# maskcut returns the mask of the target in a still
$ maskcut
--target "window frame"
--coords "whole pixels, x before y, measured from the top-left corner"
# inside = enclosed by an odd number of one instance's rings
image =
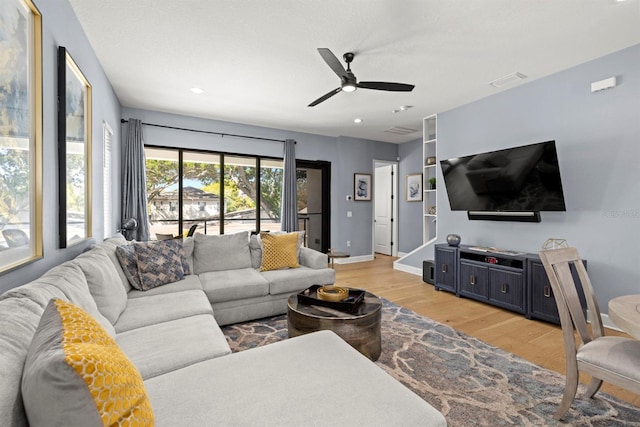
[[[284,158],[280,157],[256,155],[218,151],[156,145],[148,144],[144,144],[145,149],[152,149],[174,151],[178,153],[179,163],[178,162],[179,170],[178,182],[179,194],[177,210],[178,210],[178,230],[183,230],[183,222],[194,222],[191,220],[184,220],[182,213],[183,209],[182,184],[183,178],[183,155],[185,152],[192,153],[196,153],[219,156],[221,172],[221,176],[224,177],[225,157],[237,157],[255,160],[256,176],[255,175],[257,197],[256,198],[256,211],[255,230],[251,231],[259,233],[261,230],[260,204],[261,186],[261,160],[280,161],[284,162]],[[224,225],[224,205],[225,201],[224,196],[224,178],[220,180],[220,191],[221,197],[219,235],[225,234]]]

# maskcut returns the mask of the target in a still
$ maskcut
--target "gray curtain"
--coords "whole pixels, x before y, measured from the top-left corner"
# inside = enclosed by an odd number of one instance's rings
[[[123,176],[122,191],[122,198],[121,223],[130,218],[136,219],[138,223],[138,228],[129,232],[127,238],[139,241],[148,241],[150,237],[150,227],[147,208],[146,174],[145,157],[142,133],[142,124],[140,120],[130,118],[128,122],[128,131],[123,143],[122,156],[122,172]]]
[[[295,141],[289,139],[284,142],[284,171],[281,212],[281,229],[288,232],[298,230],[297,199],[296,165],[295,154]]]

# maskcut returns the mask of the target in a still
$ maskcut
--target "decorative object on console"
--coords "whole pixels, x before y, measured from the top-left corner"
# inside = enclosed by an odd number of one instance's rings
[[[446,239],[449,246],[458,247],[461,242],[461,238],[459,235],[455,234],[448,234]]]
[[[422,201],[422,179],[423,175],[421,173],[417,174],[410,174],[406,176],[406,201],[411,202]]]
[[[354,173],[354,201],[371,201],[371,174],[359,173]]]
[[[542,250],[550,250],[569,247],[569,246],[568,242],[564,239],[558,238],[549,238],[544,242],[542,246]]]

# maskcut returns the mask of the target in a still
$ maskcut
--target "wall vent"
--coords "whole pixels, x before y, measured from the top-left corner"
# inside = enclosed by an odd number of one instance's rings
[[[519,72],[515,72],[508,75],[504,76],[489,83],[492,86],[499,88],[517,83],[518,82],[527,78],[527,76]]]
[[[388,129],[384,130],[384,132],[400,135],[408,135],[413,133],[418,132],[418,130],[409,128],[401,127],[396,126]]]

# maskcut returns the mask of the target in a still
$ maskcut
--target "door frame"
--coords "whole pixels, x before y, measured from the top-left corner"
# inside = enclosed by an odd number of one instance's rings
[[[322,201],[321,228],[322,242],[321,249],[323,253],[327,253],[331,245],[330,237],[331,239],[331,199],[330,195],[331,185],[331,162],[317,160],[313,161],[309,160],[296,159],[296,168],[308,168],[321,170],[322,174]]]
[[[373,199],[372,207],[371,228],[371,246],[372,254],[375,258],[375,190],[376,186],[375,179],[375,173],[376,165],[392,165],[392,172],[393,176],[392,187],[393,202],[392,207],[392,227],[391,250],[391,256],[396,257],[398,256],[399,239],[398,225],[399,191],[399,181],[398,177],[399,163],[398,161],[381,160],[373,159],[373,185],[374,190],[372,195]]]

